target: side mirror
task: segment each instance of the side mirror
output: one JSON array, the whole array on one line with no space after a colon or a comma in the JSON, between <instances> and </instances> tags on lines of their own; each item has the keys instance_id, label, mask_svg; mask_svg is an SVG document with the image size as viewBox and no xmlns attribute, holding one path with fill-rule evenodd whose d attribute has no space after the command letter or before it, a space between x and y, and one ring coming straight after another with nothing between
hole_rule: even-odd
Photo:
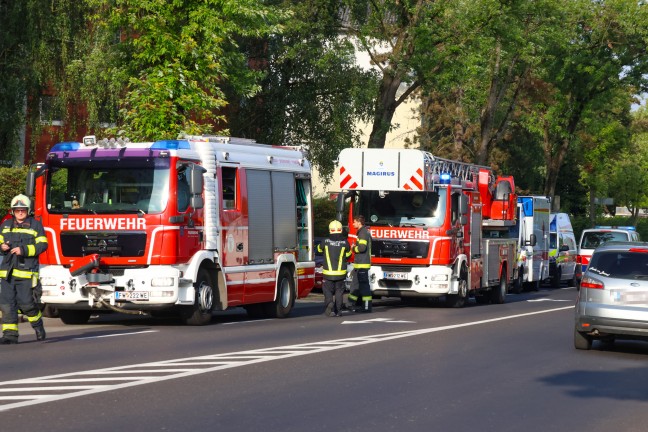
<instances>
[{"instance_id":1,"label":"side mirror","mask_svg":"<svg viewBox=\"0 0 648 432\"><path fill-rule=\"evenodd\" d=\"M469 205L468 196L463 194L461 194L459 198L459 214L464 216L468 214L469 210Z\"/></svg>"},{"instance_id":2,"label":"side mirror","mask_svg":"<svg viewBox=\"0 0 648 432\"><path fill-rule=\"evenodd\" d=\"M563 244L559 249L560 252L564 252L569 251L569 246L565 244Z\"/></svg>"},{"instance_id":3,"label":"side mirror","mask_svg":"<svg viewBox=\"0 0 648 432\"><path fill-rule=\"evenodd\" d=\"M188 169L189 169L189 175L188 177L191 196L190 200L190 204L193 209L200 209L204 207L204 201L202 197L202 194L204 183L203 175L207 170L201 166L195 164L191 164Z\"/></svg>"},{"instance_id":4,"label":"side mirror","mask_svg":"<svg viewBox=\"0 0 648 432\"><path fill-rule=\"evenodd\" d=\"M27 175L26 182L25 194L30 197L34 197L36 178L42 175L45 171L45 166L42 162L37 164L30 165Z\"/></svg>"},{"instance_id":5,"label":"side mirror","mask_svg":"<svg viewBox=\"0 0 648 432\"><path fill-rule=\"evenodd\" d=\"M529 246L535 246L537 243L537 239L535 234L531 234L530 237L530 239L528 243Z\"/></svg>"},{"instance_id":6,"label":"side mirror","mask_svg":"<svg viewBox=\"0 0 648 432\"><path fill-rule=\"evenodd\" d=\"M336 220L342 222L344 215L345 204L347 197L352 199L356 197L357 193L354 191L350 191L346 193L342 192L338 193L336 205Z\"/></svg>"}]
</instances>

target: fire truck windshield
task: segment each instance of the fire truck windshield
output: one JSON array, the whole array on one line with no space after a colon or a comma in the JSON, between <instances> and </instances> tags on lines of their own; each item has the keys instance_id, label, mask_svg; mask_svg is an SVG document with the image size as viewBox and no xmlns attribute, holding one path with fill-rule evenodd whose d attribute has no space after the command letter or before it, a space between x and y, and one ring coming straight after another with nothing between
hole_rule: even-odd
<instances>
[{"instance_id":1,"label":"fire truck windshield","mask_svg":"<svg viewBox=\"0 0 648 432\"><path fill-rule=\"evenodd\" d=\"M91 162L78 160L51 161L47 177L46 206L50 213L108 214L131 213L157 213L165 210L169 194L169 159L134 158L129 160L123 159L117 164L115 160L107 161L94 160Z\"/></svg>"},{"instance_id":2,"label":"fire truck windshield","mask_svg":"<svg viewBox=\"0 0 648 432\"><path fill-rule=\"evenodd\" d=\"M444 224L446 210L447 192L444 188L438 191L419 192L401 191L361 191L358 203L360 211L371 226L419 226L424 228L429 227L439 227Z\"/></svg>"}]
</instances>

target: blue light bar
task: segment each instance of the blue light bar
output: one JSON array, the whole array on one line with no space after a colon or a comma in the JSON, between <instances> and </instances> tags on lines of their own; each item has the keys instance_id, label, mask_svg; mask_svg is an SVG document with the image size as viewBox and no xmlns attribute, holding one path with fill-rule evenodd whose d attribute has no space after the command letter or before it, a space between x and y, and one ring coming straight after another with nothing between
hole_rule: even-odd
<instances>
[{"instance_id":1,"label":"blue light bar","mask_svg":"<svg viewBox=\"0 0 648 432\"><path fill-rule=\"evenodd\" d=\"M77 142L62 142L53 146L50 152L72 151L74 151L78 150L81 146L81 144Z\"/></svg>"},{"instance_id":2,"label":"blue light bar","mask_svg":"<svg viewBox=\"0 0 648 432\"><path fill-rule=\"evenodd\" d=\"M442 184L450 184L451 182L451 175L448 173L442 173L440 174L439 183Z\"/></svg>"},{"instance_id":3,"label":"blue light bar","mask_svg":"<svg viewBox=\"0 0 648 432\"><path fill-rule=\"evenodd\" d=\"M157 141L152 144L151 150L171 150L190 149L190 146L187 140L162 140L161 141Z\"/></svg>"},{"instance_id":4,"label":"blue light bar","mask_svg":"<svg viewBox=\"0 0 648 432\"><path fill-rule=\"evenodd\" d=\"M596 226L593 228L600 229L620 229L632 231L634 231L637 229L633 226Z\"/></svg>"}]
</instances>

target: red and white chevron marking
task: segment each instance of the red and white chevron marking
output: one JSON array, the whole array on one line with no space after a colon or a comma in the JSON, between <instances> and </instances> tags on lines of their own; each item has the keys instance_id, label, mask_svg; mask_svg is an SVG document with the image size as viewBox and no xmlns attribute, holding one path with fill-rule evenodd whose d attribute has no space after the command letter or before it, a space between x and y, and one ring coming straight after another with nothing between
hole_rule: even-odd
<instances>
[{"instance_id":1,"label":"red and white chevron marking","mask_svg":"<svg viewBox=\"0 0 648 432\"><path fill-rule=\"evenodd\" d=\"M357 181L356 183L348 172L347 174L345 167L340 167L340 188L343 189L354 189L358 187Z\"/></svg>"},{"instance_id":2,"label":"red and white chevron marking","mask_svg":"<svg viewBox=\"0 0 648 432\"><path fill-rule=\"evenodd\" d=\"M423 172L421 168L419 168L414 175L412 175L408 181L404 184L404 189L409 190L423 190L424 179L423 178Z\"/></svg>"}]
</instances>

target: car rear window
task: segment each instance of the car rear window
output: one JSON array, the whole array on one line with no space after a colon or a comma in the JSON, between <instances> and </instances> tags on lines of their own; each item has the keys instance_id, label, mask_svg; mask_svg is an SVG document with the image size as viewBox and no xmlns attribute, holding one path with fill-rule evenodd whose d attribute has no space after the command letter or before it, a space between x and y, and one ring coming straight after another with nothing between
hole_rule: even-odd
<instances>
[{"instance_id":1,"label":"car rear window","mask_svg":"<svg viewBox=\"0 0 648 432\"><path fill-rule=\"evenodd\" d=\"M603 252L596 252L593 256L589 266L588 271L608 277L635 279L648 278L648 253L627 251L623 252L615 251L607 251Z\"/></svg>"},{"instance_id":2,"label":"car rear window","mask_svg":"<svg viewBox=\"0 0 648 432\"><path fill-rule=\"evenodd\" d=\"M588 249L594 249L610 241L628 241L628 233L622 232L600 232L594 231L584 233L583 238L581 244L581 248Z\"/></svg>"}]
</instances>

